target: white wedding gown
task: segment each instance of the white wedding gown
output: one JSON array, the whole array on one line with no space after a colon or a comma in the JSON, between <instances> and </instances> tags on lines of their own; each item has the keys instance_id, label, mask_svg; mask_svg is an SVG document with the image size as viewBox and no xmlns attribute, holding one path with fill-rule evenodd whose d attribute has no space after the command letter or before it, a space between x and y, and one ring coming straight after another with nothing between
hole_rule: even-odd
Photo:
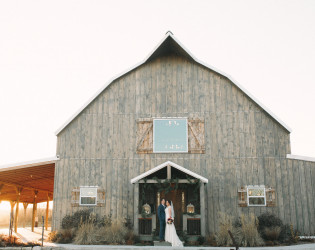
<instances>
[{"instance_id":1,"label":"white wedding gown","mask_svg":"<svg viewBox=\"0 0 315 250\"><path fill-rule=\"evenodd\" d=\"M172 247L183 247L183 245L181 241L177 235L176 230L174 225L174 221L172 224L167 224L167 221L170 216L170 212L171 206L168 206L165 210L166 225L165 234L165 241L171 243L172 245Z\"/></svg>"}]
</instances>

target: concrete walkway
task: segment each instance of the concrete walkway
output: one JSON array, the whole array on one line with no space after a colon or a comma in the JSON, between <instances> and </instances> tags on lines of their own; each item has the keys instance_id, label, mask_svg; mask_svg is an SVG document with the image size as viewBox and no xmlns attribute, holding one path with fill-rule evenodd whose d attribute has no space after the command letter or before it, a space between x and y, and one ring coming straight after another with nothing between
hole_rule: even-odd
<instances>
[{"instance_id":1,"label":"concrete walkway","mask_svg":"<svg viewBox=\"0 0 315 250\"><path fill-rule=\"evenodd\" d=\"M69 250L91 250L95 249L102 250L100 249L109 250L116 250L120 249L133 250L140 250L149 249L160 250L164 250L168 249L173 250L183 249L184 248L170 247L165 247L143 246L118 246L96 245L91 245L87 246L68 244L56 244L57 249L64 250L62 249ZM315 243L313 244L305 244L292 246L274 247L242 247L239 249L246 250L315 250ZM185 247L186 249L193 250L227 250L234 249L236 248L230 247Z\"/></svg>"},{"instance_id":2,"label":"concrete walkway","mask_svg":"<svg viewBox=\"0 0 315 250\"><path fill-rule=\"evenodd\" d=\"M114 250L120 249L133 250L142 250L146 249L163 250L170 249L175 250L183 248L172 247L156 246L124 246L102 245L85 245L63 244L58 244L47 242L45 242L47 238L50 231L45 231L44 234L44 248L38 247L32 248L39 250L39 249L68 250L91 250L95 249ZM40 228L35 228L35 232L31 232L31 228L18 228L18 233L12 233L26 243L29 242L41 242L41 232ZM315 250L315 243L311 244L304 244L291 246L269 247L242 247L239 249L246 250L307 250ZM186 249L193 250L225 250L236 249L232 247L185 247ZM0 234L4 234L8 235L8 229L0 229ZM5 248L8 249L20 249L22 248ZM24 249L28 248L23 248Z\"/></svg>"}]
</instances>

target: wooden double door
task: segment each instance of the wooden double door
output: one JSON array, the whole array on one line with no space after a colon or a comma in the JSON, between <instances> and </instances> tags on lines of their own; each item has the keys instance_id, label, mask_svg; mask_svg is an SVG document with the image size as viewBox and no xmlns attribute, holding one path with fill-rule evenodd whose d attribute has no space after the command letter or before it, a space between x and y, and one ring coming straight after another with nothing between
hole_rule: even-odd
<instances>
[{"instance_id":1,"label":"wooden double door","mask_svg":"<svg viewBox=\"0 0 315 250\"><path fill-rule=\"evenodd\" d=\"M182 230L183 228L183 214L185 203L185 191L180 189L175 189L177 190L173 190L165 194L165 193L163 190L160 194L160 199L163 199L172 201L174 209L175 217L174 223L175 225L176 230ZM165 216L168 217L168 215Z\"/></svg>"}]
</instances>

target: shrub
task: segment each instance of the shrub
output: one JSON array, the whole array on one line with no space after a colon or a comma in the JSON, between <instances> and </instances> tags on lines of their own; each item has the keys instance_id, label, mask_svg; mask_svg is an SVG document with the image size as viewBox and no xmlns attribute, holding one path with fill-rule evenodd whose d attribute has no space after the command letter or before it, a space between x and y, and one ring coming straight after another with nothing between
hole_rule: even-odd
<instances>
[{"instance_id":1,"label":"shrub","mask_svg":"<svg viewBox=\"0 0 315 250\"><path fill-rule=\"evenodd\" d=\"M74 238L74 242L75 244L84 245L89 245L96 244L97 242L96 230L93 219L88 221L82 222L79 227Z\"/></svg>"},{"instance_id":2,"label":"shrub","mask_svg":"<svg viewBox=\"0 0 315 250\"><path fill-rule=\"evenodd\" d=\"M125 244L125 241L128 230L122 221L118 220L113 222L112 222L110 226L100 228L98 231L98 235L101 242L109 244Z\"/></svg>"},{"instance_id":3,"label":"shrub","mask_svg":"<svg viewBox=\"0 0 315 250\"><path fill-rule=\"evenodd\" d=\"M97 224L99 227L103 227L110 226L112 223L112 216L110 213L109 215L105 215L101 218L100 219L96 218Z\"/></svg>"},{"instance_id":4,"label":"shrub","mask_svg":"<svg viewBox=\"0 0 315 250\"><path fill-rule=\"evenodd\" d=\"M201 236L199 236L198 239L199 245L203 245L204 244L206 240L205 237Z\"/></svg>"},{"instance_id":5,"label":"shrub","mask_svg":"<svg viewBox=\"0 0 315 250\"><path fill-rule=\"evenodd\" d=\"M214 234L211 234L207 236L206 239L206 244L212 246L217 246L217 244L216 239Z\"/></svg>"},{"instance_id":6,"label":"shrub","mask_svg":"<svg viewBox=\"0 0 315 250\"><path fill-rule=\"evenodd\" d=\"M281 242L285 242L289 241L291 236L291 232L290 225L286 224L283 224L282 220L275 215L267 212L268 213L264 213L259 216L258 215L259 225L258 229L260 233L262 238L266 241L274 241L278 240ZM277 232L279 229L275 229L280 227L280 231L278 237L274 237L277 236Z\"/></svg>"},{"instance_id":7,"label":"shrub","mask_svg":"<svg viewBox=\"0 0 315 250\"><path fill-rule=\"evenodd\" d=\"M259 224L259 228L258 226L259 231L263 231L266 227L269 228L279 226L277 227L282 227L283 225L283 224L280 218L279 218L275 215L271 213L267 212L258 216Z\"/></svg>"},{"instance_id":8,"label":"shrub","mask_svg":"<svg viewBox=\"0 0 315 250\"><path fill-rule=\"evenodd\" d=\"M264 234L267 240L272 241L277 241L279 238L281 232L281 228L278 226L275 227L265 228L265 230Z\"/></svg>"},{"instance_id":9,"label":"shrub","mask_svg":"<svg viewBox=\"0 0 315 250\"><path fill-rule=\"evenodd\" d=\"M65 229L78 228L81 223L85 222L89 219L91 214L91 210L87 209L83 210L80 210L76 212L72 215L71 216L69 215L65 216L62 220L62 229Z\"/></svg>"}]
</instances>

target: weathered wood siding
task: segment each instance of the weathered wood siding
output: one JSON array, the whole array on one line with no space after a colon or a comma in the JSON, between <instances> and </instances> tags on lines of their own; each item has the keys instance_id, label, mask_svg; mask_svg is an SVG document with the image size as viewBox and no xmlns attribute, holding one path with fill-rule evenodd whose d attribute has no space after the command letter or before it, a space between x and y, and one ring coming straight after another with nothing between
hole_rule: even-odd
<instances>
[{"instance_id":1,"label":"weathered wood siding","mask_svg":"<svg viewBox=\"0 0 315 250\"><path fill-rule=\"evenodd\" d=\"M158 58L145 64L113 82L75 119L58 135L57 153L61 158L56 164L54 199L53 228L58 230L63 217L81 208L70 206L72 188L85 185L98 186L105 189L105 206L93 208L97 213L129 218L133 219L133 188L130 179L168 160L176 163L209 179L206 190L207 230L212 232L218 229L218 211L235 214L242 212L246 213L252 211L258 214L265 211L271 211L277 214L287 222L291 222L304 234L315 233L314 206L314 196L315 164L286 159L286 154L290 152L290 140L288 132L227 79L214 72L181 57L169 56ZM137 119L151 117L178 117L201 118L205 120L205 154L136 154ZM240 186L262 184L275 187L277 196L277 206L272 208L258 207L242 208L238 207L237 191Z\"/></svg>"}]
</instances>

